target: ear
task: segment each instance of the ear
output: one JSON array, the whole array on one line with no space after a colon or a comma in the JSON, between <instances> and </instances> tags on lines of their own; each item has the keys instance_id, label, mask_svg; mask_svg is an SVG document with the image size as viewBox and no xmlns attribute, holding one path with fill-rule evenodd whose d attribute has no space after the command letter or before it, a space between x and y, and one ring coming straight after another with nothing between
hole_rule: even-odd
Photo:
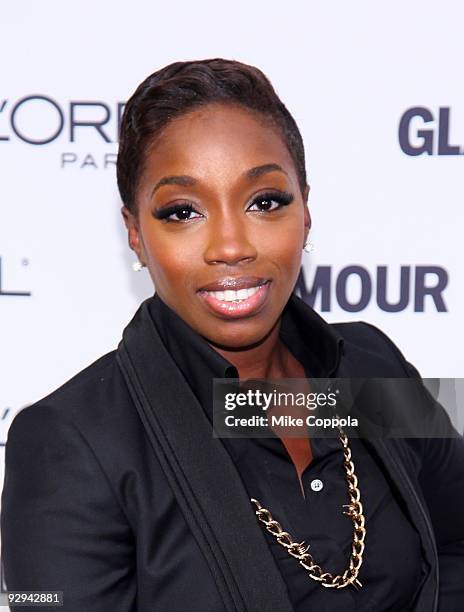
<instances>
[{"instance_id":1,"label":"ear","mask_svg":"<svg viewBox=\"0 0 464 612\"><path fill-rule=\"evenodd\" d=\"M304 221L305 231L304 238L306 243L311 225L311 217L309 211L307 202L310 189L310 185L306 185L306 187L303 193L304 213Z\"/></svg>"},{"instance_id":2,"label":"ear","mask_svg":"<svg viewBox=\"0 0 464 612\"><path fill-rule=\"evenodd\" d=\"M136 254L140 262L145 266L143 247L139 228L137 219L135 215L124 205L121 209L121 213L123 217L125 225L127 229L128 233L128 242L129 246Z\"/></svg>"}]
</instances>

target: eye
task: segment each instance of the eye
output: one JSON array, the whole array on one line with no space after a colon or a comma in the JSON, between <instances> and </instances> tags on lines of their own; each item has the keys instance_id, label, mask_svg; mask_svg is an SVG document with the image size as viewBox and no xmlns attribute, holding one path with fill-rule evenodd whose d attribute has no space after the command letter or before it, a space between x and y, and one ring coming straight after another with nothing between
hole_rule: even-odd
<instances>
[{"instance_id":1,"label":"eye","mask_svg":"<svg viewBox=\"0 0 464 612\"><path fill-rule=\"evenodd\" d=\"M282 192L278 193L272 192L261 194L254 199L248 210L260 212L271 212L289 204L293 201L293 195L288 192Z\"/></svg>"},{"instance_id":2,"label":"eye","mask_svg":"<svg viewBox=\"0 0 464 612\"><path fill-rule=\"evenodd\" d=\"M175 204L177 205L167 206L153 212L153 216L157 219L167 222L186 222L192 219L201 217L202 215L196 212L191 204Z\"/></svg>"}]
</instances>

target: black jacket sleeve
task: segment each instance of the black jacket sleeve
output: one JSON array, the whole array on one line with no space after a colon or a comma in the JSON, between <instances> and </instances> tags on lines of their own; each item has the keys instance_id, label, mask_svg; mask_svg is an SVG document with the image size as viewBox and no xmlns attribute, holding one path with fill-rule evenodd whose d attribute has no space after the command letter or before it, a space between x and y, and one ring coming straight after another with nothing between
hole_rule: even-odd
<instances>
[{"instance_id":1,"label":"black jacket sleeve","mask_svg":"<svg viewBox=\"0 0 464 612\"><path fill-rule=\"evenodd\" d=\"M63 590L64 612L129 612L135 609L136 586L133 536L128 522L94 453L77 427L62 416L59 411L49 406L36 405L23 410L15 417L9 430L5 458L5 477L2 498L1 529L3 560L7 590Z\"/></svg>"},{"instance_id":2,"label":"black jacket sleeve","mask_svg":"<svg viewBox=\"0 0 464 612\"><path fill-rule=\"evenodd\" d=\"M425 441L420 477L420 481L434 529L439 560L440 586L439 612L459 612L464 609L464 441L462 437L454 438L430 438Z\"/></svg>"},{"instance_id":3,"label":"black jacket sleeve","mask_svg":"<svg viewBox=\"0 0 464 612\"><path fill-rule=\"evenodd\" d=\"M432 522L436 541L439 564L439 612L461 612L464 608L464 439L453 427L443 407L430 396L430 402L434 404L437 421L437 431L450 431L455 437L432 437L424 439L417 447L421 449L421 467L419 480ZM396 346L381 330L369 325L386 340L402 364L407 376L413 378L421 378L418 370L406 360Z\"/></svg>"}]
</instances>

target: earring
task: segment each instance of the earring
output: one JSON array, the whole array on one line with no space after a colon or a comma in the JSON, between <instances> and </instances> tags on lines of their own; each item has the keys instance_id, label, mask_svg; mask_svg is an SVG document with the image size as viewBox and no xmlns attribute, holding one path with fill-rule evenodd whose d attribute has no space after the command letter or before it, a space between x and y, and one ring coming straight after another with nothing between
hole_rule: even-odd
<instances>
[{"instance_id":1,"label":"earring","mask_svg":"<svg viewBox=\"0 0 464 612\"><path fill-rule=\"evenodd\" d=\"M308 253L314 251L315 248L313 243L309 242L306 242L303 248L304 251Z\"/></svg>"},{"instance_id":2,"label":"earring","mask_svg":"<svg viewBox=\"0 0 464 612\"><path fill-rule=\"evenodd\" d=\"M141 271L144 266L143 265L140 261L136 260L132 265L132 267L133 271L137 272Z\"/></svg>"}]
</instances>

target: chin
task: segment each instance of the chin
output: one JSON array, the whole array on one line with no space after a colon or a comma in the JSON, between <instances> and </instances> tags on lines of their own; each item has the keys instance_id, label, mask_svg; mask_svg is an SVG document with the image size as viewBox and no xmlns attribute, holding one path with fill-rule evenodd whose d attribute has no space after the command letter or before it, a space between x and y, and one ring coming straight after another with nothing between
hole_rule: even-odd
<instances>
[{"instance_id":1,"label":"chin","mask_svg":"<svg viewBox=\"0 0 464 612\"><path fill-rule=\"evenodd\" d=\"M271 324L267 326L259 325L257 329L252 330L250 329L246 330L246 324L241 329L237 329L228 333L224 333L224 328L229 322L221 322L219 326L210 334L203 334L209 343L221 349L226 350L242 349L251 348L261 342L270 332L275 327ZM246 322L243 319L242 323Z\"/></svg>"}]
</instances>

